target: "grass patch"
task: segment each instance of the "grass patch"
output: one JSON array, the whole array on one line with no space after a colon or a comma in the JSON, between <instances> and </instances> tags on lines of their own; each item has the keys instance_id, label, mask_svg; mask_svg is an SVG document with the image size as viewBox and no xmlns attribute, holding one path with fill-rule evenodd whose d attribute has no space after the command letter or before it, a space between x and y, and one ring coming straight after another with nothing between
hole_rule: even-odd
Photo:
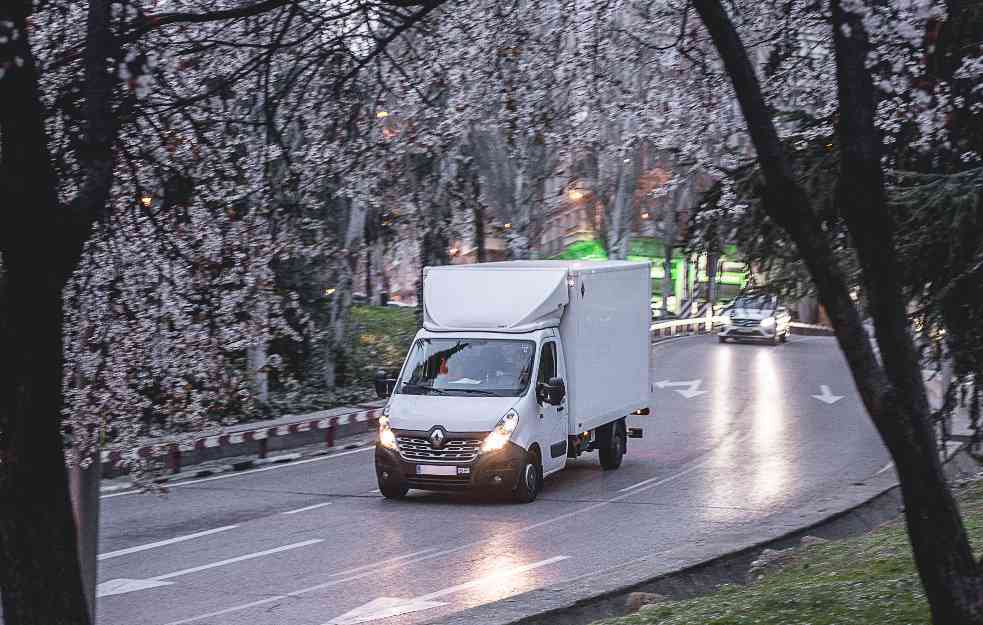
<instances>
[{"instance_id":1,"label":"grass patch","mask_svg":"<svg viewBox=\"0 0 983 625\"><path fill-rule=\"evenodd\" d=\"M371 385L376 371L380 369L396 370L400 368L414 336L418 328L415 315L415 308L403 307L356 305L351 309L352 337L351 366L355 383L359 385Z\"/></svg>"},{"instance_id":2,"label":"grass patch","mask_svg":"<svg viewBox=\"0 0 983 625\"><path fill-rule=\"evenodd\" d=\"M725 585L710 593L693 599L661 603L629 616L598 621L595 625L912 625L931 623L928 607L913 561L903 519L898 519L862 536L799 548L778 567L768 570L759 578L747 585ZM983 544L983 482L976 481L962 488L958 494L966 525L974 546Z\"/></svg>"}]
</instances>

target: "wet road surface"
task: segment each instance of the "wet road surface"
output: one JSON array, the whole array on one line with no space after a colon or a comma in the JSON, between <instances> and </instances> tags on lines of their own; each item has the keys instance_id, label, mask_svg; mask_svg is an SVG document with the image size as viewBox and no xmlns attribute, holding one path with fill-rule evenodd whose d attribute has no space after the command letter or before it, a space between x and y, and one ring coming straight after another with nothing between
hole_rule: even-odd
<instances>
[{"instance_id":1,"label":"wet road surface","mask_svg":"<svg viewBox=\"0 0 983 625\"><path fill-rule=\"evenodd\" d=\"M657 344L653 349L653 415L633 418L630 425L644 427L645 439L632 440L622 468L603 472L594 453L570 462L567 469L549 478L539 499L531 505L466 494L437 494L414 491L403 501L387 501L377 493L370 448L295 463L183 482L164 496L113 494L102 499L99 623L103 625L317 625L365 622L405 625L442 620L459 611L534 590L580 581L636 563L640 558L676 560L716 545L745 544L807 524L862 498L859 488L887 486L895 480L886 452L863 411L836 343L827 337L794 337L786 345L718 344L715 337L693 337Z\"/></svg>"}]
</instances>

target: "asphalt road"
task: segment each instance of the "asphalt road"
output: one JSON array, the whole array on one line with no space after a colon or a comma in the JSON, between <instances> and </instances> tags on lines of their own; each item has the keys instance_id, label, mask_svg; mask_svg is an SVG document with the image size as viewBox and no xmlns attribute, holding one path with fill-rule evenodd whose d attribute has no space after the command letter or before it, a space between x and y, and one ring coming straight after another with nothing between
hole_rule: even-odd
<instances>
[{"instance_id":1,"label":"asphalt road","mask_svg":"<svg viewBox=\"0 0 983 625\"><path fill-rule=\"evenodd\" d=\"M590 453L547 480L541 499L529 505L459 494L412 493L403 501L387 501L377 493L370 449L358 449L307 461L183 482L165 496L114 493L102 499L99 622L104 625L317 625L362 622L398 625L439 621L463 610L532 591L585 582L644 561L680 562L779 535L854 504L895 480L886 452L864 414L843 359L831 338L795 337L785 346L718 344L715 337L694 337L657 344L654 349L654 381L653 415L635 418L631 424L645 428L645 439L632 441L622 468L605 472Z\"/></svg>"}]
</instances>

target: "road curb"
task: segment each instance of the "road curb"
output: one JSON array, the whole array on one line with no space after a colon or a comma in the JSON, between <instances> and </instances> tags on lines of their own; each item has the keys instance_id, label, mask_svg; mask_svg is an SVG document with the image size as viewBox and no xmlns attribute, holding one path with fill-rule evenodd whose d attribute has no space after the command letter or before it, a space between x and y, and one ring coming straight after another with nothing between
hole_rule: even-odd
<instances>
[{"instance_id":1,"label":"road curb","mask_svg":"<svg viewBox=\"0 0 983 625\"><path fill-rule=\"evenodd\" d=\"M255 459L238 461L233 466L237 471L277 460L267 455L271 452L284 451L321 443L327 448L334 448L337 439L348 437L369 431L377 422L382 406L360 405L350 412L324 411L308 414L272 425L263 425L251 427L247 424L236 426L205 436L198 436L178 441L165 439L151 442L127 450L117 449L104 450L101 454L102 478L111 478L127 474L130 461L156 459L165 464L166 471L171 474L180 473L183 467L220 459L256 455Z\"/></svg>"},{"instance_id":2,"label":"road curb","mask_svg":"<svg viewBox=\"0 0 983 625\"><path fill-rule=\"evenodd\" d=\"M755 541L712 555L721 545L710 542L700 547L707 557L674 556L672 551L645 557L615 568L525 593L459 612L430 625L469 625L476 622L485 625L585 625L601 619L623 616L626 598L631 592L648 592L679 599L705 594L722 583L743 583L750 564L765 548L780 549L798 545L801 538L809 534L832 539L844 538L865 532L897 517L903 511L899 486L896 482L890 486L879 490L860 502L815 521L764 540ZM946 462L946 473L951 482L960 475L977 472L980 466L968 455L965 445Z\"/></svg>"}]
</instances>

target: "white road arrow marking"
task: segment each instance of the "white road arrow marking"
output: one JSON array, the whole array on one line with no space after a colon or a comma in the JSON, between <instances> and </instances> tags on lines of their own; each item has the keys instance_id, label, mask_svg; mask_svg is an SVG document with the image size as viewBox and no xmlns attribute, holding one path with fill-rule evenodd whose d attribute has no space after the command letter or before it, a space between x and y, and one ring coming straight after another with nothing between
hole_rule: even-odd
<instances>
[{"instance_id":1,"label":"white road arrow marking","mask_svg":"<svg viewBox=\"0 0 983 625\"><path fill-rule=\"evenodd\" d=\"M110 580L97 584L97 597L116 595L151 588L173 584L164 580L221 566L257 558L322 542L324 539L312 539L267 550L235 557L207 564L189 568L145 579L133 579L123 578Z\"/></svg>"},{"instance_id":2,"label":"white road arrow marking","mask_svg":"<svg viewBox=\"0 0 983 625\"><path fill-rule=\"evenodd\" d=\"M328 625L352 625L400 615L442 606L447 604L442 602L427 601L418 599L406 599L386 597L380 597L360 607L350 611L330 621Z\"/></svg>"},{"instance_id":3,"label":"white road arrow marking","mask_svg":"<svg viewBox=\"0 0 983 625\"><path fill-rule=\"evenodd\" d=\"M842 399L844 397L832 394L829 386L825 385L820 385L820 394L816 395L812 395L812 397L827 404L833 404Z\"/></svg>"},{"instance_id":4,"label":"white road arrow marking","mask_svg":"<svg viewBox=\"0 0 983 625\"><path fill-rule=\"evenodd\" d=\"M568 556L558 556L549 559L509 569L425 595L410 599L383 597L378 598L360 607L346 613L330 621L324 625L353 625L408 613L442 606L447 604L434 600L474 587L485 586L490 582L553 564L568 559Z\"/></svg>"},{"instance_id":5,"label":"white road arrow marking","mask_svg":"<svg viewBox=\"0 0 983 625\"><path fill-rule=\"evenodd\" d=\"M666 379L655 384L661 389L676 387L689 387L681 389L672 389L676 392L687 399L689 399L708 392L704 390L698 390L703 380L697 378L696 380L673 382Z\"/></svg>"}]
</instances>

